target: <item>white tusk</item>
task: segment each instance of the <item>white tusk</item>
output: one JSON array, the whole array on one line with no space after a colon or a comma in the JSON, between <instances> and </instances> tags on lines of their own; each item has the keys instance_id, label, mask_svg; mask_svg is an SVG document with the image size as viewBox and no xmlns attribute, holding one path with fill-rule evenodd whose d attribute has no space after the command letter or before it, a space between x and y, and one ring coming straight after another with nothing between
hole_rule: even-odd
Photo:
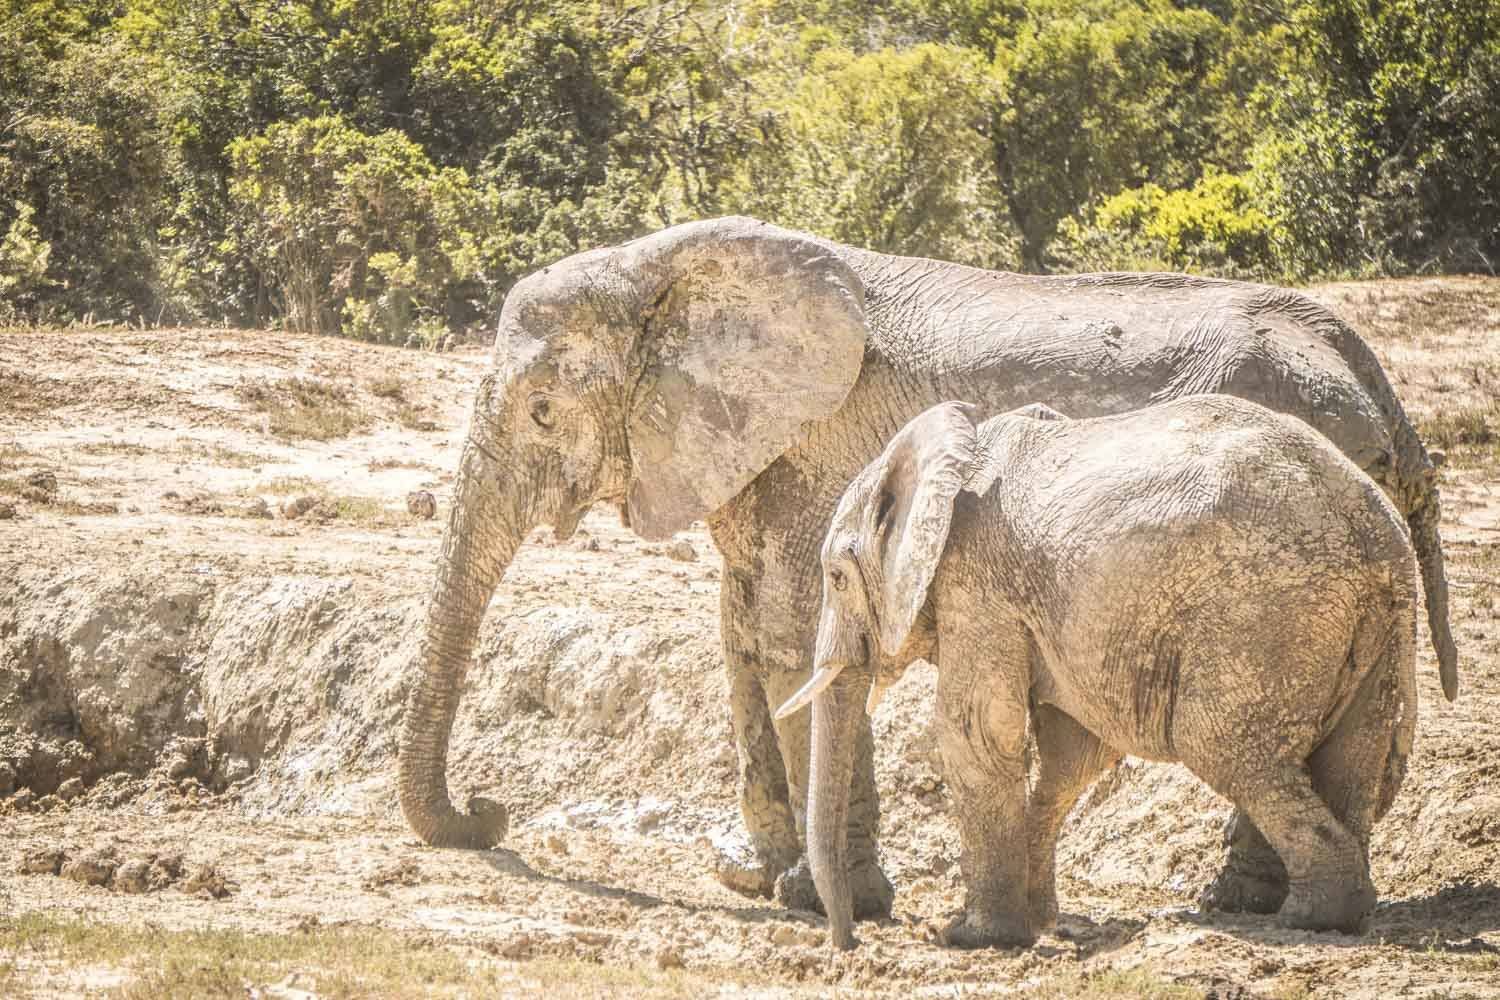
<instances>
[{"instance_id":1,"label":"white tusk","mask_svg":"<svg viewBox=\"0 0 1500 1000\"><path fill-rule=\"evenodd\" d=\"M839 669L819 668L814 673L810 680L780 707L773 716L777 720L781 720L807 706L824 690L832 683L839 673Z\"/></svg>"},{"instance_id":2,"label":"white tusk","mask_svg":"<svg viewBox=\"0 0 1500 1000\"><path fill-rule=\"evenodd\" d=\"M866 707L866 715L873 716L889 685L881 683L878 677L872 684L867 700Z\"/></svg>"}]
</instances>

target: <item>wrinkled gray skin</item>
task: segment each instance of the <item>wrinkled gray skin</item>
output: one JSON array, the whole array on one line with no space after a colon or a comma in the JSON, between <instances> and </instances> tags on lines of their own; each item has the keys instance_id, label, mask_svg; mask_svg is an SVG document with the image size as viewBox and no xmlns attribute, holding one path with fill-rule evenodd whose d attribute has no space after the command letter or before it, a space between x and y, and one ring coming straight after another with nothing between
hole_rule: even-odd
<instances>
[{"instance_id":1,"label":"wrinkled gray skin","mask_svg":"<svg viewBox=\"0 0 1500 1000\"><path fill-rule=\"evenodd\" d=\"M1291 927L1358 931L1376 902L1368 867L1369 831L1393 800L1404 774L1416 718L1414 651L1417 568L1407 529L1395 508L1368 477L1305 424L1233 397L1203 394L1118 416L1073 422L1051 413L1001 415L974 427L962 404L941 404L913 420L851 485L838 506L822 553L824 592L812 681L787 708L814 697L808 852L836 947L853 947L853 911L843 838L859 725L882 655L889 670L920 656L938 665L935 736L961 837L966 906L946 936L960 946L1028 943L1055 920L1054 857L1058 826L1088 782L1124 754L1180 763L1238 806L1271 841L1291 879L1279 916ZM1027 721L1034 727L1039 762L1036 784L1028 797Z\"/></svg>"},{"instance_id":2,"label":"wrinkled gray skin","mask_svg":"<svg viewBox=\"0 0 1500 1000\"><path fill-rule=\"evenodd\" d=\"M814 625L804 611L818 601L817 552L841 489L911 417L943 399L971 399L986 416L1043 397L1079 417L1122 411L1211 389L1251 398L1309 421L1383 485L1416 532L1440 658L1452 662L1432 466L1371 351L1333 315L1298 294L1259 286L1170 275L1022 276L865 252L741 217L681 225L625 245L576 255L526 278L508 294L500 319L493 372L482 379L464 444L400 746L399 800L414 831L430 844L484 848L499 841L507 825L502 807L482 799L456 811L444 775L449 733L485 607L529 528L550 523L565 538L595 502L616 503L639 535L658 539L705 517L723 558L722 635L740 763L740 800L755 858L721 862L719 878L744 893L779 892L788 903L816 902L800 857L808 754L806 718L773 726L771 714L809 675ZM877 806L868 722L859 719L849 839L858 912L886 913L891 889L876 864ZM1274 905L1286 876L1251 824L1241 823L1217 899L1228 908Z\"/></svg>"}]
</instances>

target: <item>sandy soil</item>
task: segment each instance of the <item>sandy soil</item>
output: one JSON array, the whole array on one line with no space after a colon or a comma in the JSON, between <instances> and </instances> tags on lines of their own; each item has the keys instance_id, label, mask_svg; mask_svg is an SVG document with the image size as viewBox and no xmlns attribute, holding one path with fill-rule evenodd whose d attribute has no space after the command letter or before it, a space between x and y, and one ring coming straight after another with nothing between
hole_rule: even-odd
<instances>
[{"instance_id":1,"label":"sandy soil","mask_svg":"<svg viewBox=\"0 0 1500 1000\"><path fill-rule=\"evenodd\" d=\"M79 914L91 923L294 933L312 924L383 928L511 968L551 958L702 973L694 983L732 993L977 995L1109 991L1221 997L1500 997L1500 612L1500 465L1455 453L1444 470L1445 526L1464 695L1452 706L1442 700L1430 651L1421 648L1419 740L1401 797L1374 837L1374 870L1382 901L1366 938L1278 930L1269 918L1200 915L1194 898L1218 863L1225 805L1180 769L1128 762L1092 789L1069 822L1061 847L1062 926L1032 949L967 953L937 947L931 932L958 904L957 845L926 735L932 671L915 667L884 702L876 719L886 867L899 888L894 919L857 928L865 947L849 956L827 950L821 917L735 896L712 878L710 852L737 840L733 751L717 637L718 557L701 529L666 545L642 543L601 510L565 543L540 532L525 546L493 602L454 737L452 783L510 806L512 836L486 853L427 849L408 833L395 807L389 778L406 677L467 408L484 352L431 355L259 331L0 332L0 515L0 654L0 797L0 900L0 926L29 914ZM1446 279L1323 286L1313 293L1343 311L1371 339L1419 422L1500 394L1500 280ZM141 968L122 960L79 971L63 953L43 959L0 949L0 992L52 996L125 990ZM22 869L50 849L76 861L104 847L119 861L181 854L183 876L149 891ZM293 376L317 380L322 407L343 413L357 429L326 441L277 437L264 406ZM432 492L436 519L407 511L409 493ZM207 864L225 891L186 881ZM240 995L294 995L247 979Z\"/></svg>"}]
</instances>

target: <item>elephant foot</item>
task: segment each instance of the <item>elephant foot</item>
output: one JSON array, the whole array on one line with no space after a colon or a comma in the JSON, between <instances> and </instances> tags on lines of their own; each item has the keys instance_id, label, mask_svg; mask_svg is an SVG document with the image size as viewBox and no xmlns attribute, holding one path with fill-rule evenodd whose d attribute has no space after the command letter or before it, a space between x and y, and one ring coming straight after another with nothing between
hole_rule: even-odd
<instances>
[{"instance_id":1,"label":"elephant foot","mask_svg":"<svg viewBox=\"0 0 1500 1000\"><path fill-rule=\"evenodd\" d=\"M1035 889L1028 896L1028 922L1032 929L1038 932L1055 928L1058 922L1059 908L1055 888L1049 887L1045 890Z\"/></svg>"},{"instance_id":2,"label":"elephant foot","mask_svg":"<svg viewBox=\"0 0 1500 1000\"><path fill-rule=\"evenodd\" d=\"M1276 913L1287 897L1288 887L1284 879L1268 878L1255 873L1241 872L1227 865L1201 893L1198 902L1199 908L1204 911L1265 914Z\"/></svg>"},{"instance_id":3,"label":"elephant foot","mask_svg":"<svg viewBox=\"0 0 1500 1000\"><path fill-rule=\"evenodd\" d=\"M1368 877L1358 879L1345 879L1293 884L1278 912L1279 923L1291 928L1318 931L1338 931L1349 934L1363 934L1367 928L1378 896Z\"/></svg>"},{"instance_id":4,"label":"elephant foot","mask_svg":"<svg viewBox=\"0 0 1500 1000\"><path fill-rule=\"evenodd\" d=\"M1245 814L1236 810L1225 824L1224 842L1228 850L1224 867L1200 895L1198 902L1200 910L1233 913L1271 914L1278 912L1288 894L1288 876L1281 858L1264 839Z\"/></svg>"},{"instance_id":5,"label":"elephant foot","mask_svg":"<svg viewBox=\"0 0 1500 1000\"><path fill-rule=\"evenodd\" d=\"M850 873L850 884L853 901L853 915L856 920L883 919L890 916L894 898L894 888L877 864L872 861L863 863L856 862ZM825 912L806 859L804 858L775 879L774 898L786 908L808 910L821 914Z\"/></svg>"},{"instance_id":6,"label":"elephant foot","mask_svg":"<svg viewBox=\"0 0 1500 1000\"><path fill-rule=\"evenodd\" d=\"M770 864L757 857L720 851L714 859L714 873L717 880L725 887L741 895L752 898L771 898L783 867Z\"/></svg>"},{"instance_id":7,"label":"elephant foot","mask_svg":"<svg viewBox=\"0 0 1500 1000\"><path fill-rule=\"evenodd\" d=\"M1025 919L1017 916L999 917L977 917L971 914L966 914L953 921L939 933L938 940L941 945L963 949L1028 947L1035 942L1036 935Z\"/></svg>"}]
</instances>

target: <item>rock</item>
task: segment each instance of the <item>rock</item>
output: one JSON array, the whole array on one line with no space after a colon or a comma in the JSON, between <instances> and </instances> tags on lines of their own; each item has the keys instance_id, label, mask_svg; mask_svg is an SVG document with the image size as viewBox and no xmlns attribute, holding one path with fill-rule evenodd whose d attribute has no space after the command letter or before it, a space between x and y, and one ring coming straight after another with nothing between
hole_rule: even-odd
<instances>
[{"instance_id":1,"label":"rock","mask_svg":"<svg viewBox=\"0 0 1500 1000\"><path fill-rule=\"evenodd\" d=\"M772 931L770 937L773 944L779 947L789 947L798 943L800 938L798 930L794 926L783 923L777 925Z\"/></svg>"},{"instance_id":2,"label":"rock","mask_svg":"<svg viewBox=\"0 0 1500 1000\"><path fill-rule=\"evenodd\" d=\"M683 968L685 964L679 949L671 945L667 945L657 950L655 957L655 963L658 969L665 970Z\"/></svg>"},{"instance_id":3,"label":"rock","mask_svg":"<svg viewBox=\"0 0 1500 1000\"><path fill-rule=\"evenodd\" d=\"M281 513L286 519L296 519L313 510L319 505L319 499L313 496L305 495L287 500L282 506Z\"/></svg>"},{"instance_id":4,"label":"rock","mask_svg":"<svg viewBox=\"0 0 1500 1000\"><path fill-rule=\"evenodd\" d=\"M531 935L523 933L503 943L496 948L496 953L502 958L509 960L522 960L532 957L535 950L535 943Z\"/></svg>"},{"instance_id":5,"label":"rock","mask_svg":"<svg viewBox=\"0 0 1500 1000\"><path fill-rule=\"evenodd\" d=\"M362 882L362 888L367 891L376 891L392 885L401 886L416 886L423 881L420 870L414 861L406 859L378 869Z\"/></svg>"},{"instance_id":6,"label":"rock","mask_svg":"<svg viewBox=\"0 0 1500 1000\"><path fill-rule=\"evenodd\" d=\"M8 801L13 810L22 812L31 810L35 799L35 794L31 789L23 787L17 790Z\"/></svg>"},{"instance_id":7,"label":"rock","mask_svg":"<svg viewBox=\"0 0 1500 1000\"><path fill-rule=\"evenodd\" d=\"M107 884L119 864L113 847L104 847L67 862L61 867L60 876L85 885L101 886Z\"/></svg>"},{"instance_id":8,"label":"rock","mask_svg":"<svg viewBox=\"0 0 1500 1000\"><path fill-rule=\"evenodd\" d=\"M36 874L57 875L67 858L64 850L49 847L32 850L24 853L17 865L17 871L23 874Z\"/></svg>"},{"instance_id":9,"label":"rock","mask_svg":"<svg viewBox=\"0 0 1500 1000\"><path fill-rule=\"evenodd\" d=\"M182 891L191 894L204 894L213 899L223 899L230 895L233 887L212 864L205 863L197 867L181 884Z\"/></svg>"},{"instance_id":10,"label":"rock","mask_svg":"<svg viewBox=\"0 0 1500 1000\"><path fill-rule=\"evenodd\" d=\"M150 876L152 865L152 858L131 858L116 868L110 883L111 888L122 893L137 894L148 892L152 888Z\"/></svg>"},{"instance_id":11,"label":"rock","mask_svg":"<svg viewBox=\"0 0 1500 1000\"><path fill-rule=\"evenodd\" d=\"M406 506L409 513L423 519L431 519L435 516L437 507L434 495L426 490L417 490L408 494L406 500Z\"/></svg>"},{"instance_id":12,"label":"rock","mask_svg":"<svg viewBox=\"0 0 1500 1000\"><path fill-rule=\"evenodd\" d=\"M174 781L178 781L190 774L193 769L193 761L183 754L175 754L166 762L165 771L168 777Z\"/></svg>"},{"instance_id":13,"label":"rock","mask_svg":"<svg viewBox=\"0 0 1500 1000\"><path fill-rule=\"evenodd\" d=\"M670 804L649 799L641 801L635 820L635 828L638 833L646 834L658 828L665 819L670 815L672 808Z\"/></svg>"},{"instance_id":14,"label":"rock","mask_svg":"<svg viewBox=\"0 0 1500 1000\"><path fill-rule=\"evenodd\" d=\"M58 482L55 474L45 470L39 470L28 475L25 480L26 485L41 494L48 497L55 497L58 491Z\"/></svg>"},{"instance_id":15,"label":"rock","mask_svg":"<svg viewBox=\"0 0 1500 1000\"><path fill-rule=\"evenodd\" d=\"M247 504L243 511L244 516L259 519L271 519L274 515L272 510L266 500L262 497L256 497Z\"/></svg>"},{"instance_id":16,"label":"rock","mask_svg":"<svg viewBox=\"0 0 1500 1000\"><path fill-rule=\"evenodd\" d=\"M153 891L165 888L175 882L181 877L182 865L182 858L180 854L156 856L150 867L147 876L148 887Z\"/></svg>"},{"instance_id":17,"label":"rock","mask_svg":"<svg viewBox=\"0 0 1500 1000\"><path fill-rule=\"evenodd\" d=\"M235 756L228 757L223 769L223 780L229 784L234 784L247 779L254 773L254 767L246 758Z\"/></svg>"},{"instance_id":18,"label":"rock","mask_svg":"<svg viewBox=\"0 0 1500 1000\"><path fill-rule=\"evenodd\" d=\"M697 560L697 553L693 546L686 539L680 539L666 546L664 553L670 559L681 562L693 562Z\"/></svg>"},{"instance_id":19,"label":"rock","mask_svg":"<svg viewBox=\"0 0 1500 1000\"><path fill-rule=\"evenodd\" d=\"M73 777L61 783L56 793L57 797L64 802L69 802L83 795L86 789L81 778Z\"/></svg>"},{"instance_id":20,"label":"rock","mask_svg":"<svg viewBox=\"0 0 1500 1000\"><path fill-rule=\"evenodd\" d=\"M17 509L13 504L6 502L0 502L0 520L5 520L14 519L17 514Z\"/></svg>"},{"instance_id":21,"label":"rock","mask_svg":"<svg viewBox=\"0 0 1500 1000\"><path fill-rule=\"evenodd\" d=\"M37 799L34 807L39 812L48 812L62 805L62 800L58 798L55 794L48 794Z\"/></svg>"},{"instance_id":22,"label":"rock","mask_svg":"<svg viewBox=\"0 0 1500 1000\"><path fill-rule=\"evenodd\" d=\"M613 941L614 937L611 933L585 928L580 928L572 931L570 936L574 942L594 947L601 947L607 945Z\"/></svg>"}]
</instances>

